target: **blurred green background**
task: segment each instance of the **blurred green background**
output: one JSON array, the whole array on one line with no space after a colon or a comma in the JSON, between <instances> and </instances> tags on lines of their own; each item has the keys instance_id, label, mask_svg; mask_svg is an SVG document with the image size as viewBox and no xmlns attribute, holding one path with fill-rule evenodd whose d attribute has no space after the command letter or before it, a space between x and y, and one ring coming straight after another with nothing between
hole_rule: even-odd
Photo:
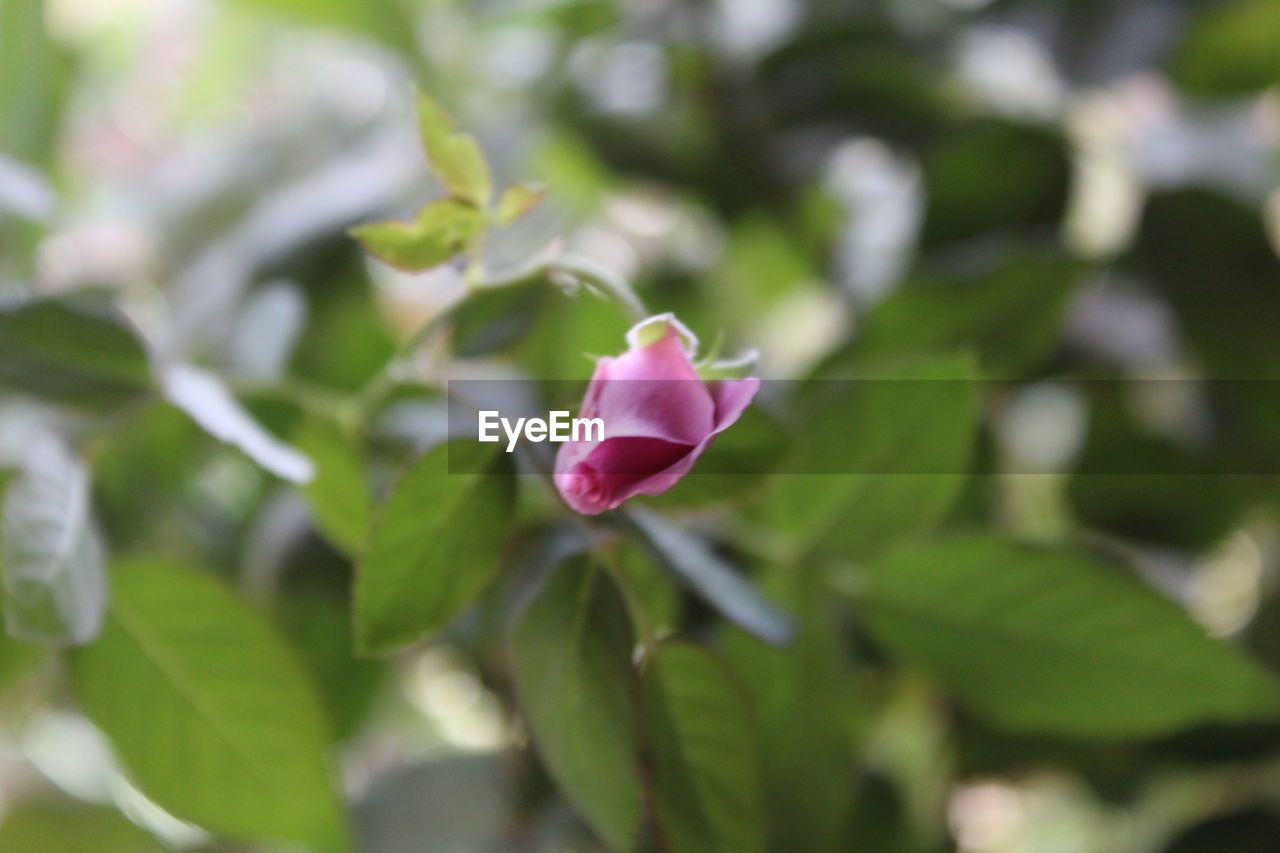
<instances>
[{"instance_id":1,"label":"blurred green background","mask_svg":"<svg viewBox=\"0 0 1280 853\"><path fill-rule=\"evenodd\" d=\"M529 746L542 739L536 702L506 650L513 603L560 554L568 523L546 493L481 503L508 542L501 577L428 645L376 660L351 652L352 565L365 558L372 495L381 500L417 451L439 445L447 429L438 380L446 377L585 379L585 353L617 353L627 324L607 303L545 283L469 297L457 262L412 275L372 261L345 232L366 220L405 216L441 192L416 139L413 82L475 136L499 184L528 179L546 186L546 199L528 217L486 233L483 268L502 279L548 251L570 251L629 281L652 311L673 311L705 339L760 351L768 380L840 377L890 368L895 375L985 380L983 399L895 408L862 403L847 428L809 414L818 404L764 399L705 462L732 471L735 458L777 458L781 476L690 479L652 504L713 545L791 616L798 633L786 651L771 651L719 617L736 611L715 597L671 584L631 543L607 546L657 634L681 634L718 649L749 699L723 715L752 719L761 790L717 799L736 783L693 775L667 815L657 752L659 824L703 828L641 843L676 850L867 851L867 853L1228 853L1280 850L1280 717L1257 712L1263 676L1280 666L1280 399L1267 384L1215 380L1280 380L1280 2L1276 0L0 0L0 489L7 484L6 637L0 637L0 852L141 853L337 849L325 755L361 852L603 850L601 806ZM882 477L835 488L788 476L777 432L848 437L850 453L876 457L867 435L973 476L886 485ZM175 700L133 689L176 660L177 682L244 668L291 698L190 704L208 717L202 740L147 736L161 730ZM1010 622L991 633L945 633L965 591L991 575ZM19 578L23 530L75 534L44 577ZM124 662L149 636L209 652L190 673L167 651L132 670ZM410 347L414 330L448 310L449 340ZM219 765L222 739L262 786L226 784L245 768ZM169 599L159 593L170 566L200 566ZM1036 632L1067 612L1068 652ZM701 546L667 543L678 579ZM102 621L102 565L117 607ZM312 486L294 486L298 464L317 466ZM913 628L894 607L933 615ZM717 834L740 821L753 841Z\"/></svg>"}]
</instances>

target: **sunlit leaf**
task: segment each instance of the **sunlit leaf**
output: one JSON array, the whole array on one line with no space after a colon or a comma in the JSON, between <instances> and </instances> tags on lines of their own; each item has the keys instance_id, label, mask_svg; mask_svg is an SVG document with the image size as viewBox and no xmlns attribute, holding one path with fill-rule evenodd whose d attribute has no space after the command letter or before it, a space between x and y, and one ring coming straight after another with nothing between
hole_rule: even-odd
<instances>
[{"instance_id":1,"label":"sunlit leaf","mask_svg":"<svg viewBox=\"0 0 1280 853\"><path fill-rule=\"evenodd\" d=\"M34 164L45 163L52 155L62 99L69 78L67 58L49 36L45 26L46 4L40 0L4 0L0 5L0 141L0 150Z\"/></svg>"},{"instance_id":2,"label":"sunlit leaf","mask_svg":"<svg viewBox=\"0 0 1280 853\"><path fill-rule=\"evenodd\" d=\"M19 641L0 633L0 697L4 696L5 692L11 685L20 684L24 676L37 666L46 655L44 648L38 645Z\"/></svg>"},{"instance_id":3,"label":"sunlit leaf","mask_svg":"<svg viewBox=\"0 0 1280 853\"><path fill-rule=\"evenodd\" d=\"M166 810L213 832L236 838L305 842L330 852L346 850L346 827L326 763L327 727L314 691L290 651L262 615L243 603L209 574L161 562L131 562L112 566L109 617L97 642L76 651L70 660L74 690L88 716L110 739L135 785Z\"/></svg>"},{"instance_id":4,"label":"sunlit leaf","mask_svg":"<svg viewBox=\"0 0 1280 853\"><path fill-rule=\"evenodd\" d=\"M17 853L104 853L163 853L166 847L115 809L70 801L47 800L16 804L0 820L0 849Z\"/></svg>"},{"instance_id":5,"label":"sunlit leaf","mask_svg":"<svg viewBox=\"0 0 1280 853\"><path fill-rule=\"evenodd\" d=\"M480 445L470 440L437 446L414 463L400 479L383 505L379 508L355 582L355 628L359 650L372 654L387 653L444 627L483 591L497 571L515 494L515 478L508 468L510 457L498 451L498 445ZM468 464L458 461L467 454Z\"/></svg>"},{"instance_id":6,"label":"sunlit leaf","mask_svg":"<svg viewBox=\"0 0 1280 853\"><path fill-rule=\"evenodd\" d=\"M5 628L15 638L55 645L68 645L89 642L100 629L105 601L103 569L105 552L92 514L89 471L54 435L42 434L26 451L18 475L11 480L4 494L0 549L0 568L3 572Z\"/></svg>"},{"instance_id":7,"label":"sunlit leaf","mask_svg":"<svg viewBox=\"0 0 1280 853\"><path fill-rule=\"evenodd\" d=\"M520 615L510 637L510 651L517 694L536 747L552 778L612 849L629 850L634 847L642 812L635 701L630 665L633 641L626 609L613 583L583 558L558 566Z\"/></svg>"},{"instance_id":8,"label":"sunlit leaf","mask_svg":"<svg viewBox=\"0 0 1280 853\"><path fill-rule=\"evenodd\" d=\"M690 644L668 642L661 644L644 663L642 693L646 753L649 757L658 833L671 853L748 853L765 850L762 791L757 743L746 698L723 663L708 652Z\"/></svg>"},{"instance_id":9,"label":"sunlit leaf","mask_svg":"<svg viewBox=\"0 0 1280 853\"><path fill-rule=\"evenodd\" d=\"M506 187L500 194L496 203L493 215L494 221L501 225L511 224L529 213L541 202L546 192L543 187L527 183L517 182Z\"/></svg>"},{"instance_id":10,"label":"sunlit leaf","mask_svg":"<svg viewBox=\"0 0 1280 853\"><path fill-rule=\"evenodd\" d=\"M893 653L931 672L975 711L1010 729L1084 736L1124 737L1156 735L1199 723L1273 719L1280 716L1280 684L1261 667L1223 643L1210 639L1176 604L1113 567L1076 552L1020 545L976 533L902 548L867 566L865 575L844 578L868 627Z\"/></svg>"},{"instance_id":11,"label":"sunlit leaf","mask_svg":"<svg viewBox=\"0 0 1280 853\"><path fill-rule=\"evenodd\" d=\"M261 11L277 12L302 22L340 29L373 37L408 57L416 56L419 49L414 34L413 22L403 6L393 0L365 0L355 3L339 0L240 0L245 6Z\"/></svg>"},{"instance_id":12,"label":"sunlit leaf","mask_svg":"<svg viewBox=\"0 0 1280 853\"><path fill-rule=\"evenodd\" d=\"M1199 10L1182 43L1173 54L1171 73L1173 81L1193 95L1234 95L1261 90L1280 82L1280 21L1280 6L1272 0L1235 0L1229 2L1207 6Z\"/></svg>"},{"instance_id":13,"label":"sunlit leaf","mask_svg":"<svg viewBox=\"0 0 1280 853\"><path fill-rule=\"evenodd\" d=\"M430 164L448 193L454 198L480 210L488 205L492 192L492 181L486 159L472 137L454 131L452 121L438 104L429 96L418 89L417 96L420 135Z\"/></svg>"},{"instance_id":14,"label":"sunlit leaf","mask_svg":"<svg viewBox=\"0 0 1280 853\"><path fill-rule=\"evenodd\" d=\"M442 199L430 203L423 207L411 222L388 221L359 226L352 229L350 233L363 244L368 251L380 260L394 267L408 271L420 271L441 264L465 250L484 227L483 214L466 204L450 199Z\"/></svg>"}]
</instances>

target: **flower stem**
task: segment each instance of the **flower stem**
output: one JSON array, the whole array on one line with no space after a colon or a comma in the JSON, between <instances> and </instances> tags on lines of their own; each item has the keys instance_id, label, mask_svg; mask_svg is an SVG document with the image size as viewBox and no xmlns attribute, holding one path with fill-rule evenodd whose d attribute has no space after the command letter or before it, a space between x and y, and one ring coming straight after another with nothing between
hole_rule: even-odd
<instances>
[{"instance_id":1,"label":"flower stem","mask_svg":"<svg viewBox=\"0 0 1280 853\"><path fill-rule=\"evenodd\" d=\"M628 284L620 277L606 267L581 256L565 255L558 258L550 264L550 269L553 274L559 272L567 275L582 282L598 293L614 302L627 316L634 323L645 319L649 314L645 307Z\"/></svg>"}]
</instances>

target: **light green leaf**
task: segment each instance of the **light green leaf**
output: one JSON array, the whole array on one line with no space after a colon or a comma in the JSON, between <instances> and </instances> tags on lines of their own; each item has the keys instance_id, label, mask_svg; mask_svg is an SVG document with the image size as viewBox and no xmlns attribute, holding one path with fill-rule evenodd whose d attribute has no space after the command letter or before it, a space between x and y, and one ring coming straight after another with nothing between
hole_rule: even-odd
<instances>
[{"instance_id":1,"label":"light green leaf","mask_svg":"<svg viewBox=\"0 0 1280 853\"><path fill-rule=\"evenodd\" d=\"M667 850L677 853L749 853L765 850L765 826L759 763L747 700L723 663L706 651L687 643L662 643L646 661L643 674L642 708L658 832Z\"/></svg>"},{"instance_id":2,"label":"light green leaf","mask_svg":"<svg viewBox=\"0 0 1280 853\"><path fill-rule=\"evenodd\" d=\"M238 838L304 842L332 852L347 849L347 830L326 763L327 728L318 700L294 657L263 616L243 604L222 583L205 573L160 562L130 562L113 566L109 617L97 642L74 652L70 659L73 687L87 715L110 739L132 779L144 793L169 812L217 834Z\"/></svg>"},{"instance_id":3,"label":"light green leaf","mask_svg":"<svg viewBox=\"0 0 1280 853\"><path fill-rule=\"evenodd\" d=\"M554 781L613 850L633 849L641 821L642 805L634 699L630 665L633 641L625 606L612 582L582 557L558 567L519 616L510 639L513 674L521 707L532 731L534 744Z\"/></svg>"},{"instance_id":4,"label":"light green leaf","mask_svg":"<svg viewBox=\"0 0 1280 853\"><path fill-rule=\"evenodd\" d=\"M418 89L417 96L420 135L429 162L450 196L477 209L484 209L489 203L492 193L492 181L487 163L475 140L468 135L455 132L450 118L431 97Z\"/></svg>"},{"instance_id":5,"label":"light green leaf","mask_svg":"<svg viewBox=\"0 0 1280 853\"><path fill-rule=\"evenodd\" d=\"M1083 554L1065 550L1031 547L972 533L903 548L868 566L865 577L845 579L869 628L892 652L929 670L977 712L1010 729L1080 736L1127 737L1161 734L1198 723L1264 720L1280 717L1280 685L1259 666L1228 646L1209 638L1176 604L1130 577Z\"/></svg>"},{"instance_id":6,"label":"light green leaf","mask_svg":"<svg viewBox=\"0 0 1280 853\"><path fill-rule=\"evenodd\" d=\"M494 221L500 225L508 225L518 220L533 210L542 200L546 192L543 187L523 182L516 182L503 189L496 203L493 215Z\"/></svg>"},{"instance_id":7,"label":"light green leaf","mask_svg":"<svg viewBox=\"0 0 1280 853\"><path fill-rule=\"evenodd\" d=\"M54 143L63 97L69 76L67 58L49 37L45 27L45 3L41 0L3 0L0 4L0 140L0 150L32 164L42 164L48 161L56 147Z\"/></svg>"},{"instance_id":8,"label":"light green leaf","mask_svg":"<svg viewBox=\"0 0 1280 853\"><path fill-rule=\"evenodd\" d=\"M39 434L21 461L21 471L5 489L0 543L0 567L3 571L5 628L14 638L54 645L70 645L88 642L99 632L105 603L103 569L105 551L92 514L89 471L54 435Z\"/></svg>"},{"instance_id":9,"label":"light green leaf","mask_svg":"<svg viewBox=\"0 0 1280 853\"><path fill-rule=\"evenodd\" d=\"M979 391L977 369L968 355L925 359L871 374L862 380L824 383L814 394L827 396L805 420L794 439L794 451L784 463L764 496L763 511L774 527L790 538L797 548L848 558L864 557L896 541L926 531L941 521L959 496L968 472L977 428Z\"/></svg>"},{"instance_id":10,"label":"light green leaf","mask_svg":"<svg viewBox=\"0 0 1280 853\"><path fill-rule=\"evenodd\" d=\"M458 440L435 448L423 456L404 474L380 509L371 532L368 549L358 569L355 586L355 626L358 650L367 654L385 654L443 628L480 594L498 569L515 494L515 478L509 467L509 456L493 445Z\"/></svg>"},{"instance_id":11,"label":"light green leaf","mask_svg":"<svg viewBox=\"0 0 1280 853\"><path fill-rule=\"evenodd\" d=\"M302 22L341 29L375 38L409 58L417 58L419 54L413 19L407 12L407 8L394 0L363 0L357 3L346 0L240 0L242 6L262 12L276 12Z\"/></svg>"},{"instance_id":12,"label":"light green leaf","mask_svg":"<svg viewBox=\"0 0 1280 853\"><path fill-rule=\"evenodd\" d=\"M0 819L0 850L16 853L164 853L165 848L144 830L132 823L117 810L70 801L34 801L18 804Z\"/></svg>"},{"instance_id":13,"label":"light green leaf","mask_svg":"<svg viewBox=\"0 0 1280 853\"><path fill-rule=\"evenodd\" d=\"M370 253L385 263L402 270L417 272L443 263L466 249L477 235L483 230L484 222L483 214L468 205L452 199L441 199L423 206L412 222L388 221L363 225L351 229L350 234L361 242Z\"/></svg>"},{"instance_id":14,"label":"light green leaf","mask_svg":"<svg viewBox=\"0 0 1280 853\"><path fill-rule=\"evenodd\" d=\"M16 684L21 684L23 679L44 660L50 655L42 646L13 640L0 632L0 699L2 699L7 691Z\"/></svg>"},{"instance_id":15,"label":"light green leaf","mask_svg":"<svg viewBox=\"0 0 1280 853\"><path fill-rule=\"evenodd\" d=\"M152 384L147 354L140 341L111 308L80 299L72 300L41 299L0 308L0 389L7 387L64 402L93 406L118 405L148 390Z\"/></svg>"},{"instance_id":16,"label":"light green leaf","mask_svg":"<svg viewBox=\"0 0 1280 853\"><path fill-rule=\"evenodd\" d=\"M1273 0L1237 0L1204 7L1197 15L1183 42L1174 53L1170 70L1173 81L1193 95L1228 96L1260 91L1280 82L1280 6Z\"/></svg>"},{"instance_id":17,"label":"light green leaf","mask_svg":"<svg viewBox=\"0 0 1280 853\"><path fill-rule=\"evenodd\" d=\"M362 462L356 449L334 424L314 418L306 421L295 437L296 446L313 462L315 476L302 490L317 527L333 544L349 555L357 555L364 545L370 524L372 499Z\"/></svg>"}]
</instances>

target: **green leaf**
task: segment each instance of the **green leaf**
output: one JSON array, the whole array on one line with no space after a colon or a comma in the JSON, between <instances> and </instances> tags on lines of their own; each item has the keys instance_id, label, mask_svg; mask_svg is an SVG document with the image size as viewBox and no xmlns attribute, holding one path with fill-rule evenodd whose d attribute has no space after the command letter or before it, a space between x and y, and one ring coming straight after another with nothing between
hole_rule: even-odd
<instances>
[{"instance_id":1,"label":"green leaf","mask_svg":"<svg viewBox=\"0 0 1280 853\"><path fill-rule=\"evenodd\" d=\"M468 297L453 309L453 329L451 340L454 351L459 357L468 358L488 354L508 347L524 338L536 328L544 307L556 295L544 280L538 279L510 286L488 288L482 287L474 288Z\"/></svg>"},{"instance_id":2,"label":"green leaf","mask_svg":"<svg viewBox=\"0 0 1280 853\"><path fill-rule=\"evenodd\" d=\"M845 579L870 630L896 654L929 670L977 712L1010 729L1078 736L1123 737L1155 735L1209 721L1234 722L1275 718L1280 712L1280 689L1273 677L1234 649L1209 638L1177 605L1134 579L1083 554L1059 549L1038 548L974 534L906 547L868 566L864 578Z\"/></svg>"},{"instance_id":3,"label":"green leaf","mask_svg":"<svg viewBox=\"0 0 1280 853\"><path fill-rule=\"evenodd\" d=\"M1060 224L1065 209L1071 169L1067 142L1056 128L982 117L941 136L923 153L922 168L927 206L920 240L927 246L984 237L1004 229L1017 229L1050 231Z\"/></svg>"},{"instance_id":4,"label":"green leaf","mask_svg":"<svg viewBox=\"0 0 1280 853\"><path fill-rule=\"evenodd\" d=\"M1273 317L1280 316L1280 259L1268 239L1266 225L1258 210L1212 191L1190 188L1151 195L1148 199L1134 257L1135 264L1166 300L1176 316L1179 335L1209 381L1202 384L1219 416L1214 426L1221 432L1223 450L1235 456L1234 470L1259 473L1280 471L1280 408L1275 405L1274 384L1280 376L1280 349L1272 343ZM1220 282L1213 288L1205 288L1205 281Z\"/></svg>"},{"instance_id":5,"label":"green leaf","mask_svg":"<svg viewBox=\"0 0 1280 853\"><path fill-rule=\"evenodd\" d=\"M259 12L276 12L304 23L341 29L375 38L409 58L417 58L419 54L413 19L403 5L392 0L366 0L356 3L345 0L240 0L241 5Z\"/></svg>"},{"instance_id":6,"label":"green leaf","mask_svg":"<svg viewBox=\"0 0 1280 853\"><path fill-rule=\"evenodd\" d=\"M431 450L409 468L379 510L355 583L355 626L358 650L369 655L387 653L442 629L479 595L497 572L515 496L515 478L509 467L509 456L493 445L458 440ZM462 454L475 455L463 465Z\"/></svg>"},{"instance_id":7,"label":"green leaf","mask_svg":"<svg viewBox=\"0 0 1280 853\"><path fill-rule=\"evenodd\" d=\"M626 540L620 540L615 551L616 563L612 567L620 574L616 576L634 599L634 605L639 607L648 625L659 636L674 633L680 625L683 608L683 598L680 590L671 580L666 571L652 557L636 544Z\"/></svg>"},{"instance_id":8,"label":"green leaf","mask_svg":"<svg viewBox=\"0 0 1280 853\"><path fill-rule=\"evenodd\" d=\"M869 313L853 341L830 357L815 374L819 378L844 378L864 365L889 358L975 347L984 372L994 378L1018 377L1039 367L1059 340L1064 313L1070 296L1079 281L1081 269L1075 262L1055 255L1026 255L1014 258L984 274L962 279L912 282L890 295Z\"/></svg>"},{"instance_id":9,"label":"green leaf","mask_svg":"<svg viewBox=\"0 0 1280 853\"><path fill-rule=\"evenodd\" d=\"M658 832L666 849L675 853L748 853L765 850L765 827L759 763L747 700L723 663L706 651L687 643L661 643L645 662L642 684L643 719Z\"/></svg>"},{"instance_id":10,"label":"green leaf","mask_svg":"<svg viewBox=\"0 0 1280 853\"><path fill-rule=\"evenodd\" d=\"M316 475L302 490L318 529L337 547L349 555L356 555L363 548L370 525L372 498L361 459L356 449L334 424L313 417L304 424L295 437L297 447L312 460Z\"/></svg>"},{"instance_id":11,"label":"green leaf","mask_svg":"<svg viewBox=\"0 0 1280 853\"><path fill-rule=\"evenodd\" d=\"M42 646L16 641L0 633L0 699L2 699L7 691L16 684L21 684L23 678L50 655Z\"/></svg>"},{"instance_id":12,"label":"green leaf","mask_svg":"<svg viewBox=\"0 0 1280 853\"><path fill-rule=\"evenodd\" d=\"M817 573L775 568L760 579L765 592L793 613L799 630L788 649L772 649L739 632L725 632L721 638L723 650L748 689L759 726L759 740L765 772L765 789L774 849L829 851L849 849L848 831L850 803L855 802L854 735L858 712L852 676L844 649L845 639L833 612L833 602Z\"/></svg>"},{"instance_id":13,"label":"green leaf","mask_svg":"<svg viewBox=\"0 0 1280 853\"><path fill-rule=\"evenodd\" d=\"M541 186L523 182L517 182L507 186L499 195L493 214L494 221L500 225L507 225L519 220L533 210L544 198L546 190Z\"/></svg>"},{"instance_id":14,"label":"green leaf","mask_svg":"<svg viewBox=\"0 0 1280 853\"><path fill-rule=\"evenodd\" d=\"M347 740L359 730L385 681L387 666L384 661L354 656L351 627L351 611L347 594L334 594L335 590L317 589L309 585L288 587L275 599L273 617L305 666L323 701L331 726L330 733L334 742L340 743Z\"/></svg>"},{"instance_id":15,"label":"green leaf","mask_svg":"<svg viewBox=\"0 0 1280 853\"><path fill-rule=\"evenodd\" d=\"M559 566L517 618L509 643L517 696L539 753L553 780L612 849L632 850L640 825L642 809L634 694L630 668L633 640L625 606L612 582L582 557Z\"/></svg>"},{"instance_id":16,"label":"green leaf","mask_svg":"<svg viewBox=\"0 0 1280 853\"><path fill-rule=\"evenodd\" d=\"M1170 70L1174 82L1191 94L1212 96L1237 95L1260 91L1280 81L1280 6L1272 0L1238 0L1203 8L1189 29L1183 42L1174 53Z\"/></svg>"},{"instance_id":17,"label":"green leaf","mask_svg":"<svg viewBox=\"0 0 1280 853\"><path fill-rule=\"evenodd\" d=\"M351 235L360 241L370 253L385 263L402 270L416 272L436 266L464 251L484 228L483 214L468 205L452 199L442 199L430 203L423 207L411 222L389 221L358 226L350 230Z\"/></svg>"},{"instance_id":18,"label":"green leaf","mask_svg":"<svg viewBox=\"0 0 1280 853\"><path fill-rule=\"evenodd\" d=\"M63 97L69 79L67 58L50 39L45 27L45 3L41 0L4 0L0 5L0 142L0 151L32 164L44 164L52 157Z\"/></svg>"},{"instance_id":19,"label":"green leaf","mask_svg":"<svg viewBox=\"0 0 1280 853\"><path fill-rule=\"evenodd\" d=\"M161 562L129 562L113 566L109 617L97 642L74 652L70 660L73 687L87 715L107 735L136 785L170 813L219 834L237 838L304 842L331 851L347 849L347 831L325 759L328 732L318 700L293 655L266 620L208 574Z\"/></svg>"},{"instance_id":20,"label":"green leaf","mask_svg":"<svg viewBox=\"0 0 1280 853\"><path fill-rule=\"evenodd\" d=\"M787 616L762 596L751 583L726 561L713 552L705 541L673 525L658 514L639 506L632 506L619 512L638 543L657 561L730 621L765 642L775 645L785 645L791 637L793 626Z\"/></svg>"},{"instance_id":21,"label":"green leaf","mask_svg":"<svg viewBox=\"0 0 1280 853\"><path fill-rule=\"evenodd\" d=\"M1075 516L1084 524L1124 538L1194 552L1208 550L1237 526L1252 502L1254 491L1247 476L1230 476L1210 447L1185 446L1163 435L1150 432L1134 416L1134 407L1129 397L1130 383L1124 380L1113 382L1093 380L1081 384L1088 392L1088 435L1073 469L1066 493Z\"/></svg>"},{"instance_id":22,"label":"green leaf","mask_svg":"<svg viewBox=\"0 0 1280 853\"><path fill-rule=\"evenodd\" d=\"M475 140L468 135L455 132L451 120L439 105L428 95L418 89L417 96L420 135L427 157L433 169L451 197L478 209L486 208L492 195L492 182L487 163Z\"/></svg>"},{"instance_id":23,"label":"green leaf","mask_svg":"<svg viewBox=\"0 0 1280 853\"><path fill-rule=\"evenodd\" d=\"M129 853L162 853L165 849L158 841L114 809L68 801L36 801L18 804L0 819L0 850L16 853Z\"/></svg>"},{"instance_id":24,"label":"green leaf","mask_svg":"<svg viewBox=\"0 0 1280 853\"><path fill-rule=\"evenodd\" d=\"M137 337L114 312L82 299L41 299L0 308L0 387L36 394L62 402L94 406L121 404L153 387L147 354Z\"/></svg>"},{"instance_id":25,"label":"green leaf","mask_svg":"<svg viewBox=\"0 0 1280 853\"><path fill-rule=\"evenodd\" d=\"M978 419L978 373L971 357L962 355L925 359L870 374L861 381L820 383L827 399L804 421L793 441L794 448L763 497L762 512L767 520L799 549L850 558L865 557L901 539L919 534L939 524L960 496L970 466Z\"/></svg>"},{"instance_id":26,"label":"green leaf","mask_svg":"<svg viewBox=\"0 0 1280 853\"><path fill-rule=\"evenodd\" d=\"M2 526L0 530L0 566L3 570L5 627L14 638L54 645L71 645L91 641L101 626L105 601L103 570L105 551L92 514L89 471L54 435L42 434L27 449L19 475L9 484L4 494Z\"/></svg>"}]
</instances>

